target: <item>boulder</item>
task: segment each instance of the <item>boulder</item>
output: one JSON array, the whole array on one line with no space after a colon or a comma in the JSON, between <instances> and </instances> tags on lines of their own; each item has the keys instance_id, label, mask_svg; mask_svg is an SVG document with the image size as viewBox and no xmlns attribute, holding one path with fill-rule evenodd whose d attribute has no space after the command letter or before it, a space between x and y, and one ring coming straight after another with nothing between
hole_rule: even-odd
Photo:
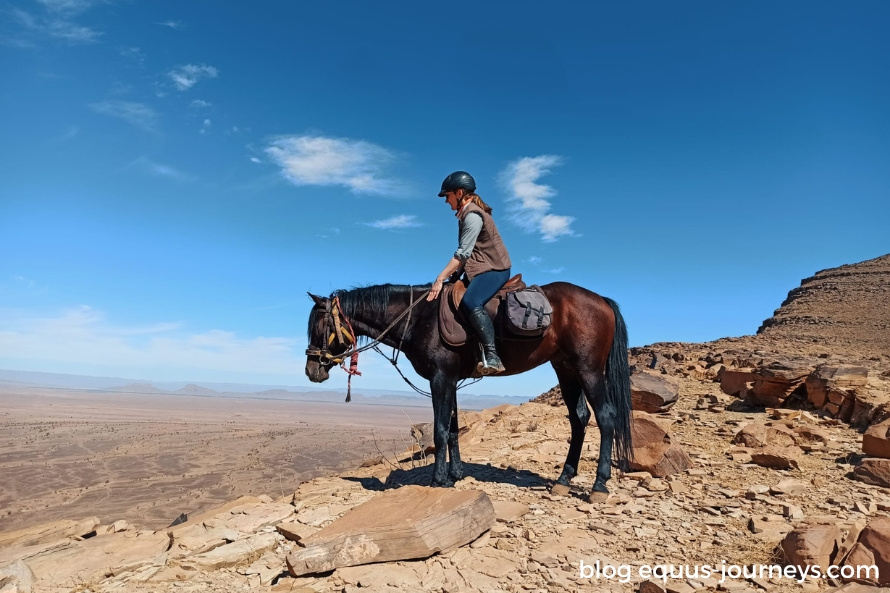
<instances>
[{"instance_id":1,"label":"boulder","mask_svg":"<svg viewBox=\"0 0 890 593\"><path fill-rule=\"evenodd\" d=\"M865 454L870 456L890 459L890 421L886 421L872 426L863 434L862 449Z\"/></svg>"},{"instance_id":2,"label":"boulder","mask_svg":"<svg viewBox=\"0 0 890 593\"><path fill-rule=\"evenodd\" d=\"M0 566L24 559L34 576L34 589L47 590L51 587L70 589L92 580L99 580L110 574L118 574L125 566L127 570L135 570L139 567L151 565L155 558L167 551L172 540L166 532L136 532L128 531L82 540L58 540L52 543L33 546L0 547Z\"/></svg>"},{"instance_id":3,"label":"boulder","mask_svg":"<svg viewBox=\"0 0 890 593\"><path fill-rule=\"evenodd\" d=\"M874 565L878 568L875 584L882 585L890 585L890 517L880 516L870 521L861 532L857 543L853 548L845 561L845 565ZM868 582L874 579L855 579Z\"/></svg>"},{"instance_id":4,"label":"boulder","mask_svg":"<svg viewBox=\"0 0 890 593\"><path fill-rule=\"evenodd\" d=\"M679 394L679 381L671 376L647 370L636 371L631 376L631 387L632 409L652 413L657 413L666 411L677 402Z\"/></svg>"},{"instance_id":5,"label":"boulder","mask_svg":"<svg viewBox=\"0 0 890 593\"><path fill-rule=\"evenodd\" d=\"M733 438L731 443L755 448L770 445L774 445L778 447L787 447L795 445L797 441L795 433L784 425L768 425L760 423L751 423L744 426Z\"/></svg>"},{"instance_id":6,"label":"boulder","mask_svg":"<svg viewBox=\"0 0 890 593\"><path fill-rule=\"evenodd\" d=\"M416 445L424 454L431 454L435 453L434 434L434 428L432 423L418 423L411 426L410 434Z\"/></svg>"},{"instance_id":7,"label":"boulder","mask_svg":"<svg viewBox=\"0 0 890 593\"><path fill-rule=\"evenodd\" d=\"M831 394L842 394L849 389L856 387L862 387L867 384L868 372L867 368L862 366L836 366L824 364L818 366L805 380L808 400L818 409L823 408L830 399Z\"/></svg>"},{"instance_id":8,"label":"boulder","mask_svg":"<svg viewBox=\"0 0 890 593\"><path fill-rule=\"evenodd\" d=\"M769 445L751 454L752 462L758 465L774 469L799 469L799 460L803 453L801 449L795 446L785 447L780 447Z\"/></svg>"},{"instance_id":9,"label":"boulder","mask_svg":"<svg viewBox=\"0 0 890 593\"><path fill-rule=\"evenodd\" d=\"M34 580L34 575L29 566L22 560L18 560L0 569L0 591L12 593L31 593Z\"/></svg>"},{"instance_id":10,"label":"boulder","mask_svg":"<svg viewBox=\"0 0 890 593\"><path fill-rule=\"evenodd\" d=\"M484 492L469 490L454 490L413 486L406 486L395 490L388 491L357 507L325 528L301 540L302 548L295 550L287 556L287 567L292 576L328 571L341 567L428 557L440 551L461 546L475 540L495 523L495 512L491 501Z\"/></svg>"},{"instance_id":11,"label":"boulder","mask_svg":"<svg viewBox=\"0 0 890 593\"><path fill-rule=\"evenodd\" d=\"M772 361L762 366L755 377L754 384L748 395L749 400L755 404L773 407L779 407L790 394L803 385L808 375L814 370L809 361L790 357L783 357Z\"/></svg>"},{"instance_id":12,"label":"boulder","mask_svg":"<svg viewBox=\"0 0 890 593\"><path fill-rule=\"evenodd\" d=\"M874 485L886 488L890 488L890 459L880 458L864 458L860 462L854 469L854 478L865 483Z\"/></svg>"},{"instance_id":13,"label":"boulder","mask_svg":"<svg viewBox=\"0 0 890 593\"><path fill-rule=\"evenodd\" d=\"M655 477L662 477L684 471L692 465L691 460L683 449L678 444L673 443L667 430L650 415L644 412L634 411L633 417L632 442L634 459L629 462L630 469L641 471L646 471Z\"/></svg>"},{"instance_id":14,"label":"boulder","mask_svg":"<svg viewBox=\"0 0 890 593\"><path fill-rule=\"evenodd\" d=\"M792 429L796 436L798 442L811 443L811 444L820 443L827 446L832 439L830 434L826 431L816 427L805 425L801 425Z\"/></svg>"},{"instance_id":15,"label":"boulder","mask_svg":"<svg viewBox=\"0 0 890 593\"><path fill-rule=\"evenodd\" d=\"M187 570L195 570L210 571L247 564L262 556L267 552L275 549L281 540L281 536L276 533L260 533L216 548L208 552L191 556L181 561L180 566Z\"/></svg>"},{"instance_id":16,"label":"boulder","mask_svg":"<svg viewBox=\"0 0 890 593\"><path fill-rule=\"evenodd\" d=\"M94 532L101 523L96 516L79 520L59 520L23 529L0 534L0 548L16 546L35 546L67 539L80 539Z\"/></svg>"},{"instance_id":17,"label":"boulder","mask_svg":"<svg viewBox=\"0 0 890 593\"><path fill-rule=\"evenodd\" d=\"M838 548L841 532L835 524L803 523L786 535L781 544L782 557L785 564L798 566L815 565L826 567L832 563Z\"/></svg>"},{"instance_id":18,"label":"boulder","mask_svg":"<svg viewBox=\"0 0 890 593\"><path fill-rule=\"evenodd\" d=\"M756 375L756 369L745 369L741 370L724 370L720 376L720 386L722 391L729 395L740 396L744 396L749 388L753 386Z\"/></svg>"}]
</instances>

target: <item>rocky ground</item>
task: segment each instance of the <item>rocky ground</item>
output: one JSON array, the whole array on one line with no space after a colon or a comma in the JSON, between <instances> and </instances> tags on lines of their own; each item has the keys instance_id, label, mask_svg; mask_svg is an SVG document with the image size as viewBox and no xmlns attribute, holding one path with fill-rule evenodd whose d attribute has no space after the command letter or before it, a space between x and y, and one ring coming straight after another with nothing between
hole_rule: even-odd
<instances>
[{"instance_id":1,"label":"rocky ground","mask_svg":"<svg viewBox=\"0 0 890 593\"><path fill-rule=\"evenodd\" d=\"M610 483L613 497L603 503L587 503L598 442L596 428L589 430L582 468L568 497L549 495L549 484L557 476L567 450L568 423L561 407L535 403L464 414L461 444L469 475L456 488L484 491L500 510L497 524L471 544L422 560L343 568L325 574L294 578L287 575L286 557L297 545L274 526L295 522L302 538L390 488L429 481L427 461L411 457L370 460L366 467L332 478L319 478L303 485L294 495L278 500L241 499L240 508L194 519L167 532L142 532L121 524L122 531L77 542L85 551L40 551L28 561L38 575L34 591L217 591L224 590L328 592L355 591L512 591L639 590L638 568L642 565L768 565L779 561L773 550L786 532L804 519L822 518L846 529L890 510L890 491L849 479L853 465L861 456L861 434L842 423L806 413L780 414L791 424L818 427L828 435L827 445L804 454L797 469L779 470L757 466L735 453L732 437L743 425L775 420L768 412L732 412L704 402L727 399L716 383L683 378L678 402L666 415L672 437L693 460L687 471L660 479L641 472L615 475ZM833 585L825 579L798 584L785 578L720 580L714 578L671 579L668 590L817 591ZM632 567L632 580L581 578L580 563ZM116 566L89 552L105 538L122 552L127 545L148 547ZM17 549L8 543L1 559ZM203 550L216 546L217 559Z\"/></svg>"},{"instance_id":2,"label":"rocky ground","mask_svg":"<svg viewBox=\"0 0 890 593\"><path fill-rule=\"evenodd\" d=\"M890 579L890 482L863 477L863 431L875 466L889 465L890 354L884 346L842 348L810 336L780 336L766 330L759 335L701 344L660 344L630 352L636 378L635 401L637 425L658 436L653 443L639 438L634 447L648 471L614 471L607 501L588 502L599 442L596 426L589 426L580 472L566 496L550 494L568 448L569 425L556 389L533 403L462 414L460 444L467 474L455 490L481 492L493 505L492 522L465 527L474 538L423 559L350 566L308 576L287 566L331 525L348 525L361 504L388 496L405 486L428 483L432 473L421 426L414 449L368 460L359 469L306 482L294 493L279 499L246 497L164 531L141 530L124 522L98 526L94 520L63 522L0 537L0 591L183 592L237 591L341 593L415 591L448 592L637 591L641 593L711 591L877 591L881 589L828 578L788 578L758 568L782 564L843 563L845 558L881 566L881 583ZM666 580L641 578L641 568L673 565L674 575ZM398 510L378 518L381 525L397 524L407 512ZM362 554L369 552L381 534L368 531ZM654 386L644 398L639 393L640 379ZM706 565L715 569L709 577L700 569ZM747 576L733 572L747 566Z\"/></svg>"}]
</instances>

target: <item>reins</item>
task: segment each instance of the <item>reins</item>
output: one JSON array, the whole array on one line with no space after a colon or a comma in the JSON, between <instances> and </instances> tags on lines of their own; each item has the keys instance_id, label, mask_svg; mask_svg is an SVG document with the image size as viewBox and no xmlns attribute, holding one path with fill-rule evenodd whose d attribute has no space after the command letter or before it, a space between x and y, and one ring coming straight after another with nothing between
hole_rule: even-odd
<instances>
[{"instance_id":1,"label":"reins","mask_svg":"<svg viewBox=\"0 0 890 593\"><path fill-rule=\"evenodd\" d=\"M324 323L326 333L328 329L328 319L332 319L335 328L321 349L307 349L306 354L312 356L318 356L339 365L348 375L346 403L351 401L351 378L355 375L361 376L361 372L357 369L359 353L372 348L380 352L377 347L383 339L404 317L408 316L398 345L399 351L406 335L412 309L428 295L430 290L425 291L417 300L413 300L413 285L409 299L411 304L372 341L361 347L357 347L357 339L354 331L339 302L339 296L326 302ZM339 355L333 355L328 350L328 346L332 344L335 339L339 342L347 345L347 350ZM341 314L349 330L348 333L342 326L340 322ZM350 356L350 364L348 370L344 363L346 356ZM346 336L345 340L341 338L341 334Z\"/></svg>"},{"instance_id":2,"label":"reins","mask_svg":"<svg viewBox=\"0 0 890 593\"><path fill-rule=\"evenodd\" d=\"M307 348L306 355L317 356L338 365L348 374L346 403L351 401L351 380L354 375L362 376L358 368L358 357L360 353L372 348L391 363L402 378L414 391L431 398L432 394L417 387L402 373L397 363L411 319L413 308L422 301L430 292L429 288L414 301L413 294L413 286L409 286L409 306L372 341L361 347L357 347L357 338L348 317L344 313L338 297L326 300L324 317L325 333L329 330L329 319L335 327L320 349ZM379 348L383 338L407 315L407 319L393 356L387 356ZM331 354L327 349L335 340L346 345L348 350L338 355ZM472 382L458 385L457 390L472 384L482 379L478 378ZM350 359L349 369L344 365L347 355ZM346 327L341 324L340 319L341 314Z\"/></svg>"}]
</instances>

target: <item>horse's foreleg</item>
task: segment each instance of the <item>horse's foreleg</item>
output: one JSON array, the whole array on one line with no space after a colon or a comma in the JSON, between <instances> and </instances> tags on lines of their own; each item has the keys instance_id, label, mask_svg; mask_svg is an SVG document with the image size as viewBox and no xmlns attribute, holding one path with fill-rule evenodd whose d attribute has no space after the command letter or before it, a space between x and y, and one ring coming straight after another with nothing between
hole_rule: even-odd
<instances>
[{"instance_id":1,"label":"horse's foreleg","mask_svg":"<svg viewBox=\"0 0 890 593\"><path fill-rule=\"evenodd\" d=\"M568 414L571 430L571 442L565 463L561 474L552 488L551 493L559 495L568 495L570 480L577 475L587 425L589 421L590 415L580 384L571 371L557 369L557 375L563 399L568 410Z\"/></svg>"},{"instance_id":2,"label":"horse's foreleg","mask_svg":"<svg viewBox=\"0 0 890 593\"><path fill-rule=\"evenodd\" d=\"M434 428L435 460L431 486L450 487L454 485L447 463L447 456L450 443L450 431L454 409L454 403L456 395L456 383L443 376L436 376L430 381L434 416L433 421Z\"/></svg>"},{"instance_id":3,"label":"horse's foreleg","mask_svg":"<svg viewBox=\"0 0 890 593\"><path fill-rule=\"evenodd\" d=\"M603 373L587 372L582 375L582 382L584 390L593 410L600 433L600 445L596 476L590 498L591 502L603 499L609 492L606 485L611 476L612 453L617 411L612 403L607 401L605 390L605 379Z\"/></svg>"},{"instance_id":4,"label":"horse's foreleg","mask_svg":"<svg viewBox=\"0 0 890 593\"><path fill-rule=\"evenodd\" d=\"M449 464L449 476L452 480L457 481L463 477L463 468L459 450L459 441L458 408L456 400L456 391L455 389L452 408L453 412L451 417L450 428L448 438Z\"/></svg>"}]
</instances>

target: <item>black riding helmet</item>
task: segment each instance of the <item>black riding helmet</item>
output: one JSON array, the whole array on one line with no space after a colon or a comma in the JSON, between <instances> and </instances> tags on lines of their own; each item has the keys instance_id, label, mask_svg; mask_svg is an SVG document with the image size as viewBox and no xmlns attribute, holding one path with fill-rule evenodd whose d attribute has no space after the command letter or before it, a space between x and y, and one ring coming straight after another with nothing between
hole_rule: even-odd
<instances>
[{"instance_id":1,"label":"black riding helmet","mask_svg":"<svg viewBox=\"0 0 890 593\"><path fill-rule=\"evenodd\" d=\"M447 192L459 189L463 189L469 193L474 193L476 189L476 184L474 178L468 173L464 171L456 171L445 178L442 183L441 190L437 196L444 197Z\"/></svg>"}]
</instances>

